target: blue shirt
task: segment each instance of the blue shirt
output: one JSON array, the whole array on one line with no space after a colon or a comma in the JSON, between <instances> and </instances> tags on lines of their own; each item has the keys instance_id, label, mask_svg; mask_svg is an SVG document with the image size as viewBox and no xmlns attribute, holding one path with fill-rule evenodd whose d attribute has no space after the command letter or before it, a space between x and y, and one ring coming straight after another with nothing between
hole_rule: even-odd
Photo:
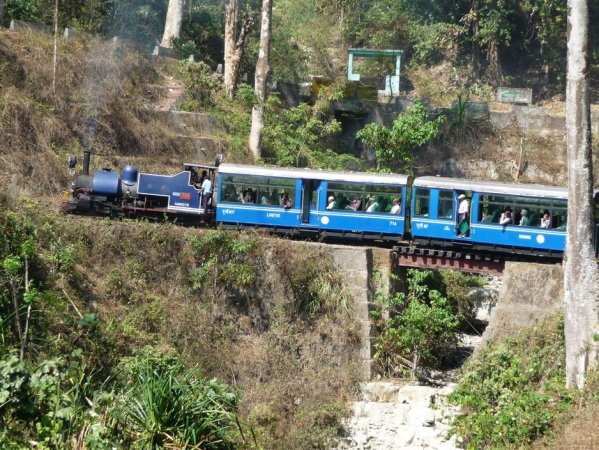
<instances>
[{"instance_id":1,"label":"blue shirt","mask_svg":"<svg viewBox=\"0 0 599 450\"><path fill-rule=\"evenodd\" d=\"M212 183L207 177L202 183L201 187L203 191L204 194L211 194L212 192Z\"/></svg>"}]
</instances>

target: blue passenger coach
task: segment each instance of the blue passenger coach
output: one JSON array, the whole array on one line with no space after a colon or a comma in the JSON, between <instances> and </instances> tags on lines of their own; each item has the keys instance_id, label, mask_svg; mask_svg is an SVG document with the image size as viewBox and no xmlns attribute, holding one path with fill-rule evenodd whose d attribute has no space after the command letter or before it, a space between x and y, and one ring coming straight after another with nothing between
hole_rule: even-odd
<instances>
[{"instance_id":1,"label":"blue passenger coach","mask_svg":"<svg viewBox=\"0 0 599 450\"><path fill-rule=\"evenodd\" d=\"M525 252L549 254L563 252L565 247L567 212L567 189L563 188L537 185L508 184L437 177L418 177L413 182L411 227L413 239L420 241L440 241L463 244L482 249L495 249L499 248L521 250ZM469 204L469 231L462 235L456 228L460 194L465 194ZM505 224L499 224L503 216Z\"/></svg>"},{"instance_id":2,"label":"blue passenger coach","mask_svg":"<svg viewBox=\"0 0 599 450\"><path fill-rule=\"evenodd\" d=\"M348 172L331 172L303 169L292 169L225 164L219 166L219 177L217 191L217 222L226 225L252 225L280 229L296 229L300 232L359 237L368 239L401 240L405 231L405 209L403 202L406 196L407 175L382 175Z\"/></svg>"}]
</instances>

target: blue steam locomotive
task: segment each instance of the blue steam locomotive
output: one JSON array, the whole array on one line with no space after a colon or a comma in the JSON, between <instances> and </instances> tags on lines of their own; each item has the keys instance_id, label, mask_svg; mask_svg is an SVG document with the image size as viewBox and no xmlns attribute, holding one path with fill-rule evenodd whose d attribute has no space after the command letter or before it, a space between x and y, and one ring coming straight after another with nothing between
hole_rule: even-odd
<instances>
[{"instance_id":1,"label":"blue steam locomotive","mask_svg":"<svg viewBox=\"0 0 599 450\"><path fill-rule=\"evenodd\" d=\"M121 174L104 168L89 175L89 152L85 152L82 173L75 178L66 212L77 213L135 217L174 218L180 222L201 225L233 227L262 227L277 233L294 233L302 235L381 241L393 243L408 242L431 247L451 247L463 249L560 257L565 248L567 217L567 192L565 188L534 185L498 183L439 177L410 177L403 175L335 172L318 170L223 164L218 156L214 165L184 164L182 172L172 175L160 175L140 172L134 166L126 165ZM595 208L599 219L599 195L595 194ZM73 170L77 160L71 156L68 166ZM599 242L599 224L595 223L596 241ZM468 213L459 214L460 204Z\"/></svg>"}]
</instances>

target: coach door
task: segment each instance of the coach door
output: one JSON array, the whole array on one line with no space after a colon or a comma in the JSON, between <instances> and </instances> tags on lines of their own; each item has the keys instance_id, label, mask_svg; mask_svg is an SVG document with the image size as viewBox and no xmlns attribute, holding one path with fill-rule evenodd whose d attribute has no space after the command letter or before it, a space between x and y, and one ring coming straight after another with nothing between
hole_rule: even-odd
<instances>
[{"instance_id":1,"label":"coach door","mask_svg":"<svg viewBox=\"0 0 599 450\"><path fill-rule=\"evenodd\" d=\"M318 219L316 215L319 195L321 188L321 183L317 180L302 180L302 203L301 220L302 224L317 223Z\"/></svg>"}]
</instances>

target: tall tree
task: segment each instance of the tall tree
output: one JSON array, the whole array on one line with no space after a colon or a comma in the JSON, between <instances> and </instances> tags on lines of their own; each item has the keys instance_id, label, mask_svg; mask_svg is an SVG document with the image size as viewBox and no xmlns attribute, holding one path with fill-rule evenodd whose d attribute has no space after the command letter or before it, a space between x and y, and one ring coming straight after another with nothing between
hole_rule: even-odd
<instances>
[{"instance_id":1,"label":"tall tree","mask_svg":"<svg viewBox=\"0 0 599 450\"><path fill-rule=\"evenodd\" d=\"M239 69L245 46L246 39L256 19L250 11L245 11L243 20L239 34L236 39L236 34L238 18L238 0L225 0L225 29L224 52L224 85L226 93L230 98L234 98L239 76Z\"/></svg>"},{"instance_id":2,"label":"tall tree","mask_svg":"<svg viewBox=\"0 0 599 450\"><path fill-rule=\"evenodd\" d=\"M163 36L160 45L163 47L172 48L173 38L177 38L180 36L185 0L169 0Z\"/></svg>"},{"instance_id":3,"label":"tall tree","mask_svg":"<svg viewBox=\"0 0 599 450\"><path fill-rule=\"evenodd\" d=\"M586 370L595 365L597 353L597 343L594 338L598 332L599 268L595 259L593 240L593 185L589 86L589 64L588 41L589 21L587 0L568 0L568 57L566 103L567 150L568 156L568 220L564 275L564 289L567 386L582 388L585 383Z\"/></svg>"},{"instance_id":4,"label":"tall tree","mask_svg":"<svg viewBox=\"0 0 599 450\"><path fill-rule=\"evenodd\" d=\"M272 0L263 0L262 5L261 21L260 42L259 54L255 74L255 91L258 101L254 106L252 112L252 121L249 139L249 148L255 158L261 155L262 131L264 127L264 105L267 95L267 81L271 71L270 62L271 31L272 27Z\"/></svg>"}]
</instances>

